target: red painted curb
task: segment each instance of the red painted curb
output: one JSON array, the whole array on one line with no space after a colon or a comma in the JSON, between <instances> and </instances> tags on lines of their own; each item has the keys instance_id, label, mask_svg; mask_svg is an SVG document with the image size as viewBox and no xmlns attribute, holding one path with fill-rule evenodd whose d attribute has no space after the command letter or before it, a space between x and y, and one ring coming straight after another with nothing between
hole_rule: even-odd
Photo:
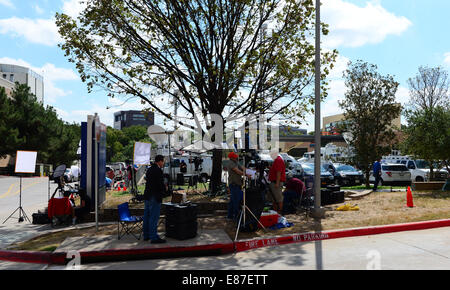
<instances>
[{"instance_id":1,"label":"red painted curb","mask_svg":"<svg viewBox=\"0 0 450 290\"><path fill-rule=\"evenodd\" d=\"M359 228L333 231L315 232L278 237L240 241L223 244L218 244L183 247L148 248L138 249L115 249L99 251L80 252L81 264L108 261L129 260L159 258L169 258L192 256L221 255L253 249L271 246L295 243L316 241L341 238L362 236L383 234L397 232L421 230L443 227L450 227L450 219L446 220L429 221L364 228ZM65 252L52 253L48 252L6 251L0 251L0 260L15 262L62 265L66 265L69 260Z\"/></svg>"},{"instance_id":2,"label":"red painted curb","mask_svg":"<svg viewBox=\"0 0 450 290\"><path fill-rule=\"evenodd\" d=\"M235 250L238 252L270 246L288 244L292 243L307 242L340 238L373 235L383 234L397 232L421 230L442 227L450 227L450 220L438 220L436 221L431 221L419 222L404 224L399 224L383 226L377 226L366 228L358 228L334 231L314 232L302 234L263 239L258 239L235 242Z\"/></svg>"},{"instance_id":3,"label":"red painted curb","mask_svg":"<svg viewBox=\"0 0 450 290\"><path fill-rule=\"evenodd\" d=\"M51 260L52 253L50 252L39 252L17 251L0 251L0 260L12 262L30 263L41 264L51 264L52 258Z\"/></svg>"},{"instance_id":4,"label":"red painted curb","mask_svg":"<svg viewBox=\"0 0 450 290\"><path fill-rule=\"evenodd\" d=\"M80 252L80 255L82 264L106 261L131 260L141 259L164 258L171 258L193 256L222 255L234 252L234 243L230 243L226 244L218 244L183 247L146 248L138 249L115 249L98 251Z\"/></svg>"}]
</instances>

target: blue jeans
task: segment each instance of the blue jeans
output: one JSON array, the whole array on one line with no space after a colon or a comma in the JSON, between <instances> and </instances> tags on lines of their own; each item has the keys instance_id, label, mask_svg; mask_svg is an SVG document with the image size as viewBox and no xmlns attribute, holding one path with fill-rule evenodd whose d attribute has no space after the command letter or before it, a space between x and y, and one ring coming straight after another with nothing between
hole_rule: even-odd
<instances>
[{"instance_id":1,"label":"blue jeans","mask_svg":"<svg viewBox=\"0 0 450 290\"><path fill-rule=\"evenodd\" d=\"M234 185L229 185L230 193L230 200L228 210L228 218L231 219L237 219L239 212L240 208L240 204L243 198L243 193L240 186Z\"/></svg>"},{"instance_id":2,"label":"blue jeans","mask_svg":"<svg viewBox=\"0 0 450 290\"><path fill-rule=\"evenodd\" d=\"M157 232L158 223L160 215L161 204L152 196L149 200L145 200L144 212L143 223L143 235L145 240L149 239L151 240L155 240L159 239Z\"/></svg>"}]
</instances>

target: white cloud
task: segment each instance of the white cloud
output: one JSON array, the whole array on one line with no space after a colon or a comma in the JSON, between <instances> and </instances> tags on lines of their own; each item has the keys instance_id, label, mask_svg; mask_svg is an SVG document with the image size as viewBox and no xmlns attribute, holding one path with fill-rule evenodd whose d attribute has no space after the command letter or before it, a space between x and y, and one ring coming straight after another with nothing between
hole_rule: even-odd
<instances>
[{"instance_id":1,"label":"white cloud","mask_svg":"<svg viewBox=\"0 0 450 290\"><path fill-rule=\"evenodd\" d=\"M76 18L84 9L86 7L86 3L80 3L80 0L67 0L69 1L65 1L63 4L62 12L72 17L72 18Z\"/></svg>"},{"instance_id":2,"label":"white cloud","mask_svg":"<svg viewBox=\"0 0 450 290\"><path fill-rule=\"evenodd\" d=\"M405 87L399 86L399 87L396 94L396 100L397 102L402 104L403 106L409 103L410 101L410 93L409 89Z\"/></svg>"},{"instance_id":3,"label":"white cloud","mask_svg":"<svg viewBox=\"0 0 450 290\"><path fill-rule=\"evenodd\" d=\"M60 81L72 81L79 80L79 77L75 73L75 72L69 69L61 68L56 67L54 64L48 63L41 67L36 67L21 59L18 60L5 57L0 59L0 63L5 64L10 64L17 65L29 68L44 77L44 102L47 104L53 104L61 97L67 96L71 94L71 91L66 91L56 86L55 82Z\"/></svg>"},{"instance_id":4,"label":"white cloud","mask_svg":"<svg viewBox=\"0 0 450 290\"><path fill-rule=\"evenodd\" d=\"M444 64L449 67L450 67L450 52L448 52L444 54Z\"/></svg>"},{"instance_id":5,"label":"white cloud","mask_svg":"<svg viewBox=\"0 0 450 290\"><path fill-rule=\"evenodd\" d=\"M48 46L53 46L57 44L61 41L58 31L58 29L55 23L54 19L37 19L21 18L13 17L6 19L0 19L0 34L6 34L11 35L15 37L22 37L31 43L40 44Z\"/></svg>"},{"instance_id":6,"label":"white cloud","mask_svg":"<svg viewBox=\"0 0 450 290\"><path fill-rule=\"evenodd\" d=\"M0 5L1 5L11 8L15 8L15 7L11 0L0 0Z\"/></svg>"},{"instance_id":7,"label":"white cloud","mask_svg":"<svg viewBox=\"0 0 450 290\"><path fill-rule=\"evenodd\" d=\"M45 12L39 5L35 4L34 6L33 4L33 8L37 14L43 14Z\"/></svg>"},{"instance_id":8,"label":"white cloud","mask_svg":"<svg viewBox=\"0 0 450 290\"><path fill-rule=\"evenodd\" d=\"M61 42L62 39L59 34L54 18L46 19L35 19L12 17L5 19L0 19L0 34L10 35L14 37L22 37L31 43L49 46L54 46ZM86 3L82 4L79 0L67 0L63 2L62 12L74 18L76 18L86 6ZM13 3L9 0L0 0L0 4L14 8ZM31 7L39 14L43 14L45 11L36 4Z\"/></svg>"},{"instance_id":9,"label":"white cloud","mask_svg":"<svg viewBox=\"0 0 450 290\"><path fill-rule=\"evenodd\" d=\"M324 38L324 45L331 48L340 47L359 47L368 44L374 44L382 42L388 35L400 35L408 29L413 24L405 17L399 17L383 8L378 1L367 2L365 7L360 7L354 4L349 3L343 0L323 0L322 17L322 21L330 25L330 34Z\"/></svg>"}]
</instances>

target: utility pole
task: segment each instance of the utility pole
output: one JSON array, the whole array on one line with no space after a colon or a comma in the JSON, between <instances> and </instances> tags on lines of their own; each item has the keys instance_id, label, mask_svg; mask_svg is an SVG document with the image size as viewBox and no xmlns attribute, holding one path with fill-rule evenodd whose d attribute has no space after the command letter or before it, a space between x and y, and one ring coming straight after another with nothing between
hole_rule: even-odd
<instances>
[{"instance_id":1,"label":"utility pole","mask_svg":"<svg viewBox=\"0 0 450 290\"><path fill-rule=\"evenodd\" d=\"M321 206L321 118L321 97L320 99L321 92L320 88L321 76L320 46L321 25L320 22L320 0L316 0L316 14L315 37L316 43L315 48L315 145L314 180L314 208L312 214L314 218L324 218L324 210Z\"/></svg>"}]
</instances>

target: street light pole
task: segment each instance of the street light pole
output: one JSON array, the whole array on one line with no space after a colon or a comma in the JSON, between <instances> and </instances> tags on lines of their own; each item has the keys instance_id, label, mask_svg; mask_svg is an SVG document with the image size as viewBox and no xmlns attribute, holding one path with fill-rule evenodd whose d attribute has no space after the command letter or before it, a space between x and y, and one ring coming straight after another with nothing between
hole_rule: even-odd
<instances>
[{"instance_id":1,"label":"street light pole","mask_svg":"<svg viewBox=\"0 0 450 290\"><path fill-rule=\"evenodd\" d=\"M320 0L316 0L316 14L315 37L315 139L314 182L314 191L315 195L314 200L314 209L312 215L316 218L322 218L324 215L324 211L321 205L321 136L321 111L320 113L321 105L321 97L320 99L321 92L320 88L321 76L320 46L321 25L320 22Z\"/></svg>"}]
</instances>

